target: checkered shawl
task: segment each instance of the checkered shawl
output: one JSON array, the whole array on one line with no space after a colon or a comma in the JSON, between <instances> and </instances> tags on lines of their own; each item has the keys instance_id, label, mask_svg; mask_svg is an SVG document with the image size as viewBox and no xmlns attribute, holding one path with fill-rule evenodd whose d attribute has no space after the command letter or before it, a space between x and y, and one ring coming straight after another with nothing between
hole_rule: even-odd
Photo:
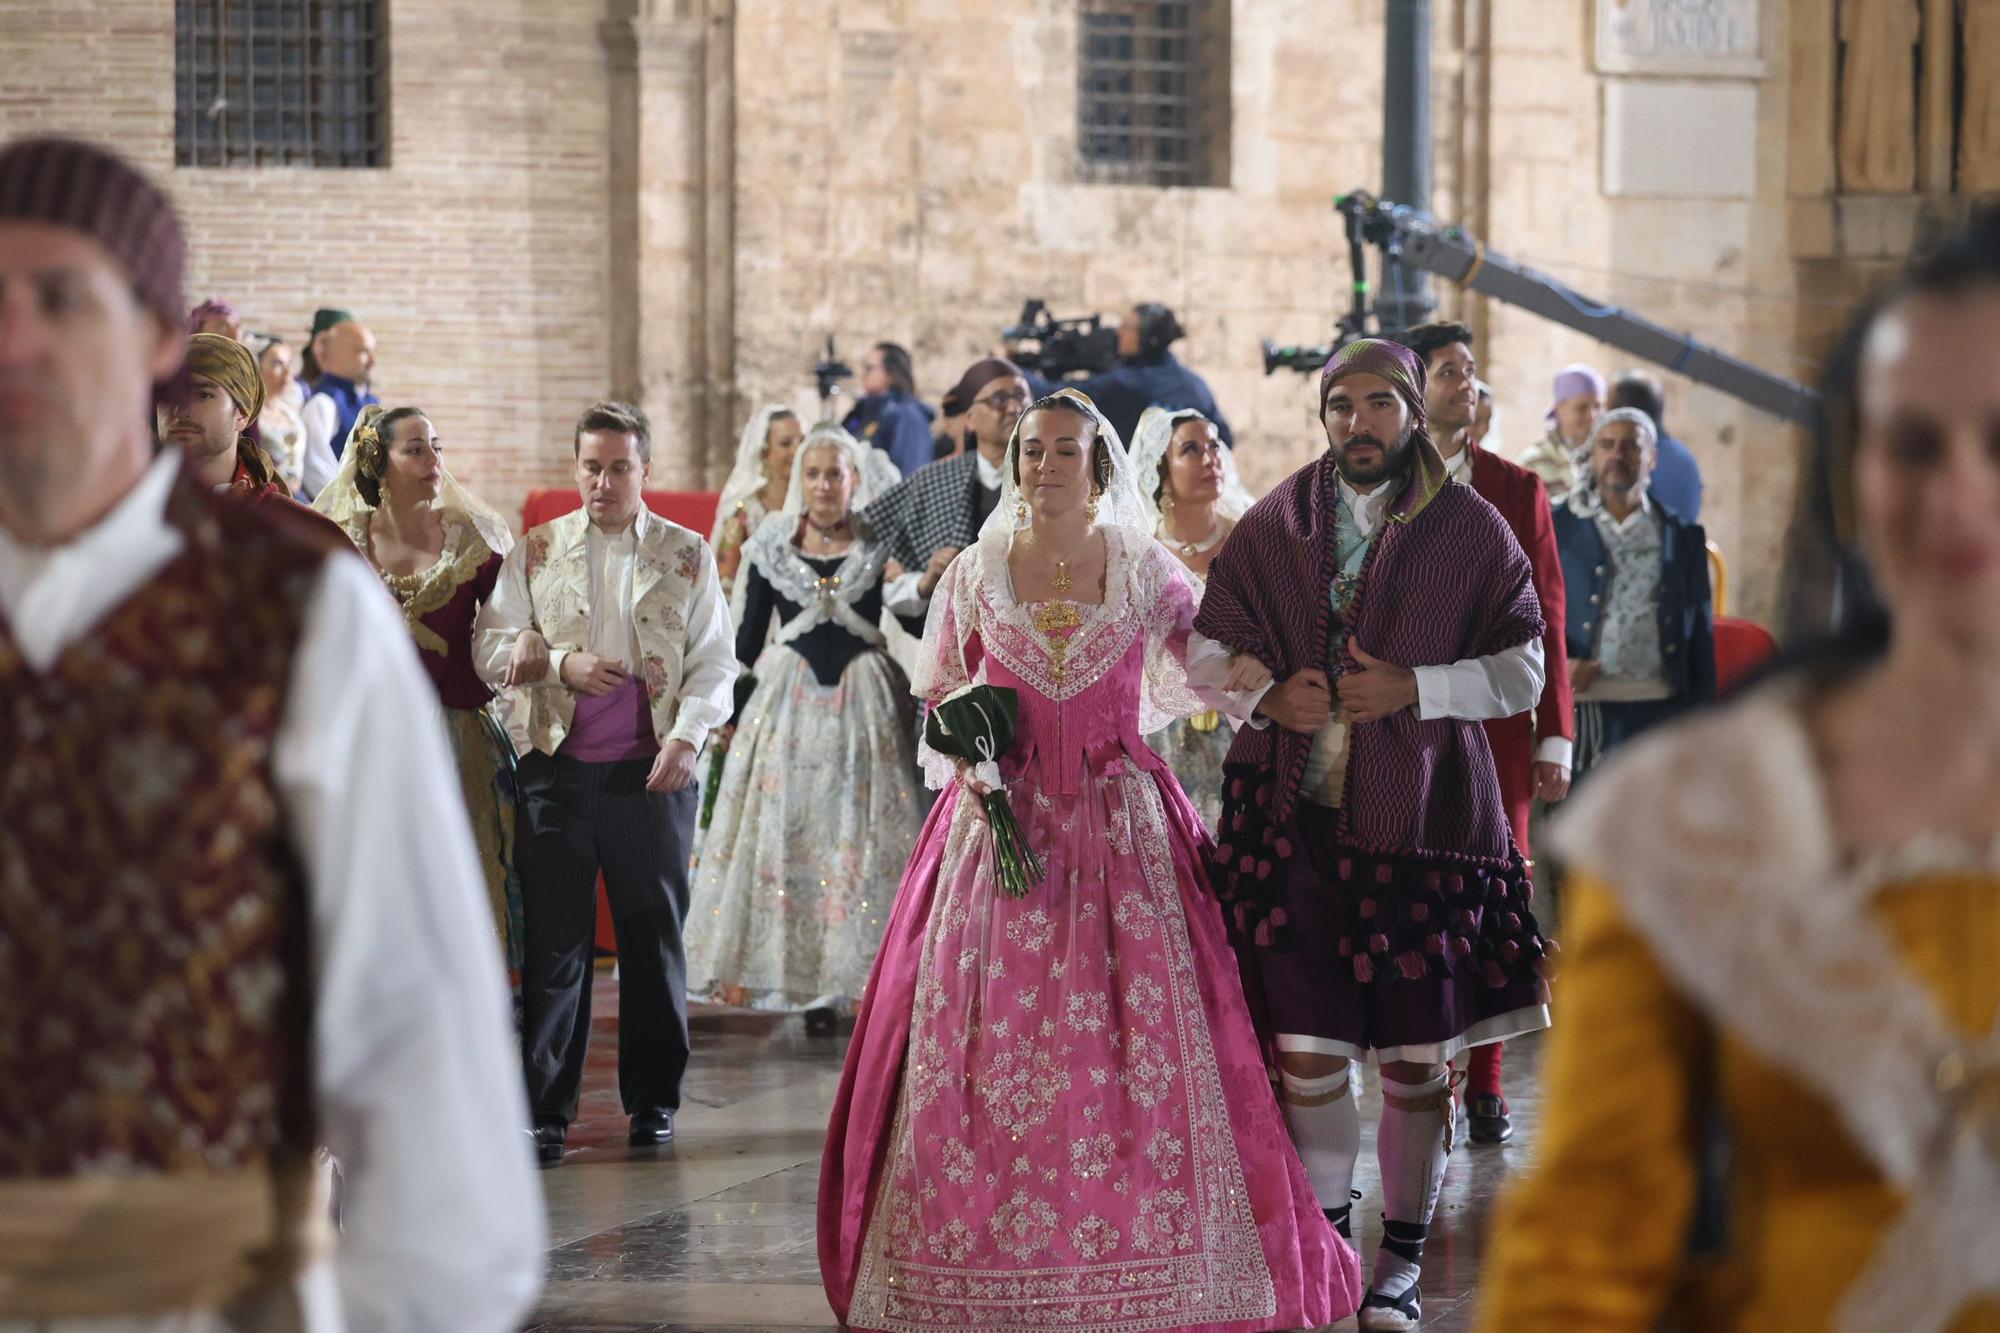
<instances>
[{"instance_id":1,"label":"checkered shawl","mask_svg":"<svg viewBox=\"0 0 2000 1333\"><path fill-rule=\"evenodd\" d=\"M1349 633L1373 656L1404 666L1438 665L1490 655L1540 637L1544 629L1528 560L1498 512L1468 486L1451 481L1415 508L1407 491L1392 508L1366 560L1347 629L1337 645L1328 590L1335 572L1336 471L1330 452L1289 478L1244 516L1214 562L1195 628L1209 638L1258 657L1280 681L1305 667L1320 666L1332 677L1359 667L1345 651ZM1353 728L1341 842L1358 851L1502 864L1514 855L1490 750L1479 722L1450 719L1421 720L1408 710L1380 722ZM1282 827L1291 817L1312 739L1274 725L1240 730L1227 760L1232 800L1255 805L1269 827Z\"/></svg>"},{"instance_id":2,"label":"checkered shawl","mask_svg":"<svg viewBox=\"0 0 2000 1333\"><path fill-rule=\"evenodd\" d=\"M874 539L886 545L890 557L908 570L921 571L935 552L946 547L964 549L974 544L991 505L982 510L976 454L970 451L929 464L882 494L864 509L861 522Z\"/></svg>"}]
</instances>

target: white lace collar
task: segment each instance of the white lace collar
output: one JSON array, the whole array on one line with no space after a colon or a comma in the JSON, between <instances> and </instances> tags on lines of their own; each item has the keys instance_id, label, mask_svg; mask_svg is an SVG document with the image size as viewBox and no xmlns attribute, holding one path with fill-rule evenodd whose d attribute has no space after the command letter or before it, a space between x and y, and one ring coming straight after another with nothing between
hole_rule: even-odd
<instances>
[{"instance_id":1,"label":"white lace collar","mask_svg":"<svg viewBox=\"0 0 2000 1333\"><path fill-rule=\"evenodd\" d=\"M742 548L744 555L782 597L803 609L779 631L778 641L786 644L819 625L832 621L874 646L883 642L879 628L862 619L853 608L880 580L888 554L884 544L855 538L831 575L824 576L792 542L798 519L782 511L764 519Z\"/></svg>"},{"instance_id":2,"label":"white lace collar","mask_svg":"<svg viewBox=\"0 0 2000 1333\"><path fill-rule=\"evenodd\" d=\"M2000 1077L2000 1034L1964 1034L1941 1012L1927 987L1911 973L1867 905L1886 875L1935 864L1936 843L1921 843L1844 868L1797 690L1779 685L1636 742L1591 779L1554 827L1554 844L1565 859L1600 876L1676 985L1719 1027L1820 1095L1885 1178L1917 1202L1888 1228L1842 1305L1839 1328L1941 1329L1966 1302L2000 1280L2000 1120L1976 1096Z\"/></svg>"},{"instance_id":3,"label":"white lace collar","mask_svg":"<svg viewBox=\"0 0 2000 1333\"><path fill-rule=\"evenodd\" d=\"M980 599L985 603L980 620L985 644L1015 673L1055 701L1065 701L1091 686L1119 661L1141 629L1141 616L1134 613L1135 600L1142 603L1137 584L1145 572L1147 551L1157 550L1167 562L1173 558L1149 538L1113 525L1102 528L1106 543L1105 595L1102 603L1063 602L1075 608L1075 623L1059 649L1037 623L1037 613L1057 603L1023 603L1015 597L1008 557L1015 534L1002 529L987 533L973 550Z\"/></svg>"}]
</instances>

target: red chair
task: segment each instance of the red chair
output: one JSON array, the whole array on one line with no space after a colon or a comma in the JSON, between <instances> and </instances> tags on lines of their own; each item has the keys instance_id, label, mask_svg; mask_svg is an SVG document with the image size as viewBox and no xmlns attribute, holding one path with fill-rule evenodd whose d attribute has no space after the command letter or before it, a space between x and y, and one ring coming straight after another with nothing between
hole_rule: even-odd
<instances>
[{"instance_id":1,"label":"red chair","mask_svg":"<svg viewBox=\"0 0 2000 1333\"><path fill-rule=\"evenodd\" d=\"M1713 621L1718 697L1728 697L1743 683L1777 656L1778 645L1770 631L1757 622L1718 615Z\"/></svg>"},{"instance_id":2,"label":"red chair","mask_svg":"<svg viewBox=\"0 0 2000 1333\"><path fill-rule=\"evenodd\" d=\"M643 491L644 502L655 514L695 531L705 538L712 530L720 498L718 493L653 490ZM580 508L581 498L574 487L545 487L532 490L525 501L523 511L523 531Z\"/></svg>"},{"instance_id":3,"label":"red chair","mask_svg":"<svg viewBox=\"0 0 2000 1333\"><path fill-rule=\"evenodd\" d=\"M653 513L695 531L705 539L712 529L720 498L719 493L649 490L643 492L644 503ZM523 509L523 532L581 507L581 497L574 487L545 487L532 490L527 496ZM608 904L600 877L597 902L595 940L597 949L602 952L615 952L615 934Z\"/></svg>"}]
</instances>

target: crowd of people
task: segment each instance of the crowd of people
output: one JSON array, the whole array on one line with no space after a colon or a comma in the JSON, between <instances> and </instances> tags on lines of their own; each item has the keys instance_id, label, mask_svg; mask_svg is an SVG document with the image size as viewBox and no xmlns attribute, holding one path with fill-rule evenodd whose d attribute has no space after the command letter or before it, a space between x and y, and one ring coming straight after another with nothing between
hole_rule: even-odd
<instances>
[{"instance_id":1,"label":"crowd of people","mask_svg":"<svg viewBox=\"0 0 2000 1333\"><path fill-rule=\"evenodd\" d=\"M1554 1026L1537 1165L1496 1220L1485 1328L1948 1327L1993 1295L2000 1174L1993 947L2000 942L2000 453L2000 222L1985 220L1871 306L1840 358L1798 568L1839 572L1846 638L1803 671L1679 723L1719 694L1700 477L1651 377L1570 365L1555 375L1546 433L1516 465L1488 447L1492 402L1471 328L1441 321L1339 347L1316 383L1323 452L1259 499L1248 493L1208 387L1172 357L1173 312L1140 304L1120 329L1124 365L1079 384L1048 384L1000 354L970 364L933 412L900 345L872 347L844 425L769 403L749 415L706 537L648 509L652 425L625 402L585 406L569 439L580 508L521 534L451 475L437 417L373 393L374 337L347 309L320 309L302 346L247 334L229 302L182 303L185 242L174 208L144 175L90 144L35 138L0 149L0 680L6 687L0 870L0 1222L51 1213L78 1220L24 1257L0 1256L0 1330L58 1322L286 1312L292 1326L509 1328L535 1292L544 1229L529 1162L560 1166L583 1088L600 880L617 929L618 1085L635 1149L674 1142L694 1000L853 1026L818 1185L821 1273L846 1327L1418 1328L1425 1249L1461 1118L1474 1145L1509 1141L1504 1043ZM1365 1268L1354 1247L1360 1064L1378 1065L1381 1245ZM1537 909L1532 812L1559 803L1566 965ZM948 752L936 724L965 700L1007 711L1010 736L976 758ZM342 1247L329 1259L323 1151L343 1168Z\"/></svg>"}]
</instances>

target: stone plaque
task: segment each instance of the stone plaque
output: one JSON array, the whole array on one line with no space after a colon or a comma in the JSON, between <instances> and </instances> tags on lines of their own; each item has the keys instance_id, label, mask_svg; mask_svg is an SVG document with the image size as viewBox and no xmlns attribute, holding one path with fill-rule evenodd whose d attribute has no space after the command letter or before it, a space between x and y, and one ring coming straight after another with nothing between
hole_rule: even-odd
<instances>
[{"instance_id":1,"label":"stone plaque","mask_svg":"<svg viewBox=\"0 0 2000 1333\"><path fill-rule=\"evenodd\" d=\"M1602 73L1723 77L1762 77L1766 72L1759 17L1761 0L1596 0L1597 66Z\"/></svg>"},{"instance_id":2,"label":"stone plaque","mask_svg":"<svg viewBox=\"0 0 2000 1333\"><path fill-rule=\"evenodd\" d=\"M1756 194L1756 146L1757 84L1747 81L1728 81L1612 78L1605 85L1603 148L1603 189L1611 197L1750 199Z\"/></svg>"}]
</instances>

